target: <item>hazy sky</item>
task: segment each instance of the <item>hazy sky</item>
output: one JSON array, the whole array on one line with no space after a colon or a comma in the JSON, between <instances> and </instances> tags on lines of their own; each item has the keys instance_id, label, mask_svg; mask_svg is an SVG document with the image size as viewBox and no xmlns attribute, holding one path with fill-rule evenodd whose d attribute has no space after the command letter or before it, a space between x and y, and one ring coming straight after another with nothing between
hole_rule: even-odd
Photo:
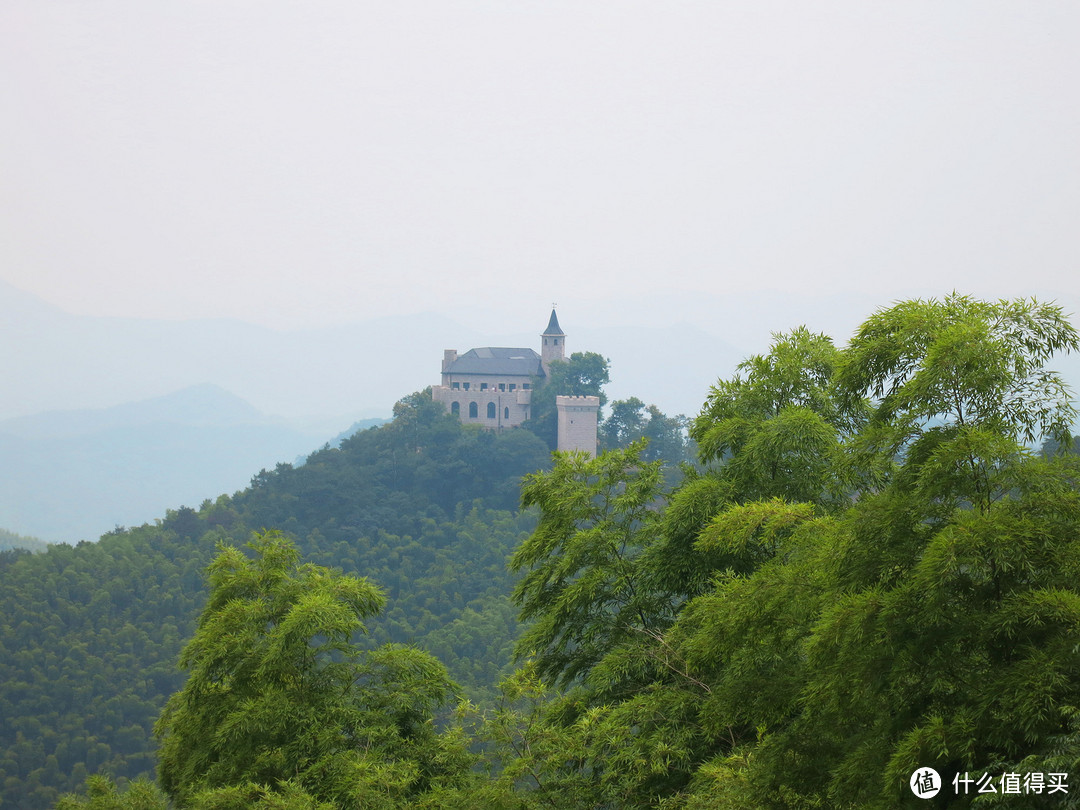
<instances>
[{"instance_id":1,"label":"hazy sky","mask_svg":"<svg viewBox=\"0 0 1080 810\"><path fill-rule=\"evenodd\" d=\"M1036 294L1079 307L1080 145L1080 4L1067 2L558 2L131 0L2 0L0 12L0 278L76 313L176 318L224 316L290 326L427 310L488 316L503 331L522 312L541 329L551 300L616 321L620 301L655 302L663 320L677 320L680 296L700 321L719 296L737 309L741 292L781 290L807 297L850 291L880 301L957 289L989 297ZM660 287L679 296L653 298Z\"/></svg>"}]
</instances>

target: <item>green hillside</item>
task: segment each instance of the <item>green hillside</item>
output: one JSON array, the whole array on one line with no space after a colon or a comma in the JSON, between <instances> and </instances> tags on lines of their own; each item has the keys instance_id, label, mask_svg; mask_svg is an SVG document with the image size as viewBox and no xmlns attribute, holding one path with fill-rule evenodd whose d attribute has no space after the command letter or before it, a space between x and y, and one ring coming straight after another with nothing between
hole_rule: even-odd
<instances>
[{"instance_id":1,"label":"green hillside","mask_svg":"<svg viewBox=\"0 0 1080 810\"><path fill-rule=\"evenodd\" d=\"M274 526L292 535L306 560L368 577L387 593L387 608L369 623L370 643L411 642L438 655L455 680L476 696L490 690L508 663L518 627L505 560L533 526L534 517L517 512L520 478L551 463L544 443L525 430L498 435L467 428L419 393L398 404L393 423L357 433L337 448L324 447L298 467L284 464L256 476L245 492L169 513L158 524L109 533L96 543L53 546L43 553L0 552L0 782L5 807L46 808L100 769L116 777L152 776L154 765L152 727L167 698L184 684L176 662L205 598L204 571L220 542L243 546L253 531Z\"/></svg>"},{"instance_id":2,"label":"green hillside","mask_svg":"<svg viewBox=\"0 0 1080 810\"><path fill-rule=\"evenodd\" d=\"M874 313L843 348L803 327L775 335L771 347L713 386L689 430L699 463L678 468L653 455L679 423L634 401L613 404L602 455L557 454L549 467L545 445L526 429L497 435L464 428L421 393L398 404L393 422L317 452L301 468L281 465L232 498L169 513L159 526L116 532L96 545L0 554L3 799L19 807L44 807L94 769L124 777L150 773L152 721L161 744L157 786L91 779L86 798L63 797L57 810L247 810L646 808L661 810L1080 806L1080 790L1067 782L1080 762L1080 472L1070 388L1050 365L1059 353L1080 350L1080 338L1059 307L1030 300L985 302L954 294L942 300L906 301ZM462 693L476 700L451 711Z\"/></svg>"}]
</instances>

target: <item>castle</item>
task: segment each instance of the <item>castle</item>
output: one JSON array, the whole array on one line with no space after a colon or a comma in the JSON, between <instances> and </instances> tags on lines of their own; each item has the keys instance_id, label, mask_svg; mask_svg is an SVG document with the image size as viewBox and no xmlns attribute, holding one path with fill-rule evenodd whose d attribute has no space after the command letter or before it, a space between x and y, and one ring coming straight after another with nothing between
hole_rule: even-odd
<instances>
[{"instance_id":1,"label":"castle","mask_svg":"<svg viewBox=\"0 0 1080 810\"><path fill-rule=\"evenodd\" d=\"M565 359L565 336L553 308L548 325L541 335L541 351L539 355L533 349L492 347L474 348L461 355L454 349L445 349L442 364L441 384L432 388L432 397L465 423L478 424L485 429L498 430L519 426L530 417L532 386L547 379L551 361ZM558 396L556 400L558 435L557 450L581 450L596 455L599 398L595 396Z\"/></svg>"}]
</instances>

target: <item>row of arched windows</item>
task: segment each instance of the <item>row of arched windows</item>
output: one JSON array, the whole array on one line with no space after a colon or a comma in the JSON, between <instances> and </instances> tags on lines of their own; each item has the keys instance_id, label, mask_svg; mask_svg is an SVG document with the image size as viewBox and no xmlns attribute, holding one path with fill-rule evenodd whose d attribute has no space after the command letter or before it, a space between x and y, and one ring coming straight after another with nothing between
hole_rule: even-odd
<instances>
[{"instance_id":1,"label":"row of arched windows","mask_svg":"<svg viewBox=\"0 0 1080 810\"><path fill-rule=\"evenodd\" d=\"M494 402L487 403L486 415L488 419L496 419L497 409ZM468 415L471 418L479 418L478 404L475 402L469 402ZM456 401L451 403L451 413L460 416L460 403ZM504 406L504 411L503 418L509 420L509 408Z\"/></svg>"}]
</instances>

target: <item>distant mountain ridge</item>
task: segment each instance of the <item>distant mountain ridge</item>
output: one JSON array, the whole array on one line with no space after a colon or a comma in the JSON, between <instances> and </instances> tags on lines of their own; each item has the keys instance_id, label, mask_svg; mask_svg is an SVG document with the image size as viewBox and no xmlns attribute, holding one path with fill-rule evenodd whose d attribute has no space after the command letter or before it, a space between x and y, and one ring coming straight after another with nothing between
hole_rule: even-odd
<instances>
[{"instance_id":1,"label":"distant mountain ridge","mask_svg":"<svg viewBox=\"0 0 1080 810\"><path fill-rule=\"evenodd\" d=\"M96 538L118 525L139 525L180 504L192 505L247 486L253 472L304 456L322 443L330 434L301 430L281 420L268 418L251 404L214 384L189 387L168 395L106 408L51 412L0 421L0 525L16 533L33 535L54 543Z\"/></svg>"},{"instance_id":2,"label":"distant mountain ridge","mask_svg":"<svg viewBox=\"0 0 1080 810\"><path fill-rule=\"evenodd\" d=\"M98 408L165 395L191 386L212 383L255 405L261 412L291 418L317 416L344 416L344 424L359 418L388 415L397 397L437 381L443 346L472 341L476 333L434 313L364 321L353 325L285 331L230 320L169 321L72 315L0 280L0 376L7 384L0 396L0 419L68 408Z\"/></svg>"},{"instance_id":3,"label":"distant mountain ridge","mask_svg":"<svg viewBox=\"0 0 1080 810\"><path fill-rule=\"evenodd\" d=\"M388 417L397 398L439 382L443 349L494 346L539 347L539 335L546 323L547 311L521 312L513 331L482 332L487 322L483 317L463 323L437 313L419 313L318 328L279 330L229 320L169 321L72 315L0 280L0 344L14 350L0 353L0 379L14 381L0 396L0 419L66 408L100 408L161 395L209 382L242 398L266 414L286 416L340 415L346 418ZM583 305L577 315L561 323L568 333L568 352L596 351L611 359L612 377L608 397L645 396L668 413L692 413L701 405L702 392L719 376L729 374L746 351L691 324L668 325L645 322L631 326L596 326L588 314L591 305Z\"/></svg>"},{"instance_id":4,"label":"distant mountain ridge","mask_svg":"<svg viewBox=\"0 0 1080 810\"><path fill-rule=\"evenodd\" d=\"M52 411L0 420L0 434L7 434L28 438L57 438L80 435L126 427L163 423L214 426L266 423L271 421L250 403L212 383L191 386L159 397L102 408L61 411Z\"/></svg>"}]
</instances>

